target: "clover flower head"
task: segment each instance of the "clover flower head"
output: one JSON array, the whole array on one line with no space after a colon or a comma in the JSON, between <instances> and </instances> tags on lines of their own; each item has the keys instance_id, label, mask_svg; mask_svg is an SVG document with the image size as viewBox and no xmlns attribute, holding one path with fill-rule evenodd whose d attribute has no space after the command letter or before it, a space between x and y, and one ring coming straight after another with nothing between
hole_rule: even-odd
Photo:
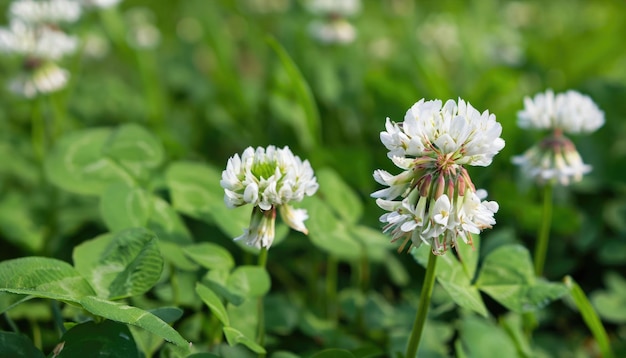
<instances>
[{"instance_id":1,"label":"clover flower head","mask_svg":"<svg viewBox=\"0 0 626 358\"><path fill-rule=\"evenodd\" d=\"M51 60L59 60L64 56L73 53L77 47L77 38L68 35L61 31L51 27L45 26L32 26L24 22L17 20L12 20L8 28L0 28L0 52L18 55L31 58Z\"/></svg>"},{"instance_id":2,"label":"clover flower head","mask_svg":"<svg viewBox=\"0 0 626 358\"><path fill-rule=\"evenodd\" d=\"M84 7L91 8L101 8L101 9L113 7L114 6L121 2L121 0L79 0L83 5Z\"/></svg>"},{"instance_id":3,"label":"clover flower head","mask_svg":"<svg viewBox=\"0 0 626 358\"><path fill-rule=\"evenodd\" d=\"M309 27L309 31L312 37L321 43L326 44L348 44L354 41L357 35L356 30L352 24L343 18L335 18L337 19L323 20L317 20L310 23Z\"/></svg>"},{"instance_id":4,"label":"clover flower head","mask_svg":"<svg viewBox=\"0 0 626 358\"><path fill-rule=\"evenodd\" d=\"M592 100L587 96L573 90L561 93L555 95L553 91L549 89L544 93L537 93L533 99L528 97L524 98L524 109L518 112L518 123L519 127L527 129L546 129L559 130L569 134L586 133L590 133L601 127L605 123L604 114Z\"/></svg>"},{"instance_id":5,"label":"clover flower head","mask_svg":"<svg viewBox=\"0 0 626 358\"><path fill-rule=\"evenodd\" d=\"M576 134L581 133L590 133L601 127L604 123L604 114L589 97L572 90L554 95L554 91L548 90L544 93L539 93L532 99L525 97L524 102L524 109L518 112L518 124L521 128L532 129L552 130L552 132L535 145L530 148L523 154L512 158L513 163L520 166L523 173L540 184L555 183L566 186L573 182L582 180L583 175L591 171L592 167L584 163L574 144L564 133Z\"/></svg>"},{"instance_id":6,"label":"clover flower head","mask_svg":"<svg viewBox=\"0 0 626 358\"><path fill-rule=\"evenodd\" d=\"M325 15L346 16L351 16L356 14L360 11L361 7L361 0L309 0L306 4L309 11L315 14Z\"/></svg>"},{"instance_id":7,"label":"clover flower head","mask_svg":"<svg viewBox=\"0 0 626 358\"><path fill-rule=\"evenodd\" d=\"M246 241L249 245L259 247L271 247L274 235L274 219L278 210L283 220L293 229L304 233L308 232L303 222L309 217L305 209L293 209L289 203L301 201L304 197L313 195L318 190L318 184L308 160L303 161L292 153L288 147L280 148L271 145L266 148L260 147L256 148L248 147L240 156L236 154L228 160L226 169L222 173L221 185L225 191L224 199L227 206L232 208L248 204L254 205L250 227L237 239Z\"/></svg>"},{"instance_id":8,"label":"clover flower head","mask_svg":"<svg viewBox=\"0 0 626 358\"><path fill-rule=\"evenodd\" d=\"M69 71L59 67L53 62L48 62L38 66L32 71L25 72L12 80L9 84L9 91L27 98L33 98L39 94L51 93L59 90L65 87L69 79Z\"/></svg>"},{"instance_id":9,"label":"clover flower head","mask_svg":"<svg viewBox=\"0 0 626 358\"><path fill-rule=\"evenodd\" d=\"M31 24L56 24L64 22L75 22L80 18L81 12L81 8L80 3L70 0L16 0L11 3L8 13L12 19L16 19Z\"/></svg>"},{"instance_id":10,"label":"clover flower head","mask_svg":"<svg viewBox=\"0 0 626 358\"><path fill-rule=\"evenodd\" d=\"M393 175L383 170L376 170L373 177L377 182L388 187L372 193L378 205L387 212L380 217L380 221L385 223L384 232L390 233L393 241L402 240L401 252L409 241L416 247L424 243L430 245L434 254L444 254L448 248L456 245L459 239L471 245L472 235L495 224L494 214L498 211L498 204L493 201L484 201L486 194L481 190L477 191L464 165L485 166L490 164L494 155L504 147L504 142L500 137L502 127L488 111L481 113L460 98L457 102L449 99L444 105L441 100L427 101L423 99L415 103L407 112L402 123L394 123L388 118L386 122L386 131L381 132L381 141L389 151L388 156L403 172Z\"/></svg>"}]
</instances>

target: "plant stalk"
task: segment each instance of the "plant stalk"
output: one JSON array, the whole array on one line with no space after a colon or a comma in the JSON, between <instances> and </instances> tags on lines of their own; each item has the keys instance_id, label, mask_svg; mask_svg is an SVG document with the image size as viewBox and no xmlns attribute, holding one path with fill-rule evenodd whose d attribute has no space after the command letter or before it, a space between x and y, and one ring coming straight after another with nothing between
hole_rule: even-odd
<instances>
[{"instance_id":1,"label":"plant stalk","mask_svg":"<svg viewBox=\"0 0 626 358\"><path fill-rule=\"evenodd\" d=\"M406 358L412 358L416 357L421 337L424 327L435 281L435 273L437 256L431 252L429 256L425 277L420 296L417 313L414 322L406 352Z\"/></svg>"},{"instance_id":2,"label":"plant stalk","mask_svg":"<svg viewBox=\"0 0 626 358\"><path fill-rule=\"evenodd\" d=\"M550 228L551 228L553 204L552 197L553 186L550 184L546 184L544 190L544 198L542 216L542 222L538 234L538 238L535 250L534 256L535 272L536 276L542 276L544 268L547 252L549 240Z\"/></svg>"},{"instance_id":3,"label":"plant stalk","mask_svg":"<svg viewBox=\"0 0 626 358\"><path fill-rule=\"evenodd\" d=\"M260 346L264 346L265 326L264 313L263 300L263 296L258 298L257 312L258 310L258 323L257 338L257 342ZM265 268L266 267L268 251L267 247L262 247L258 259L258 266ZM259 358L263 358L267 355L263 353L259 354Z\"/></svg>"}]
</instances>

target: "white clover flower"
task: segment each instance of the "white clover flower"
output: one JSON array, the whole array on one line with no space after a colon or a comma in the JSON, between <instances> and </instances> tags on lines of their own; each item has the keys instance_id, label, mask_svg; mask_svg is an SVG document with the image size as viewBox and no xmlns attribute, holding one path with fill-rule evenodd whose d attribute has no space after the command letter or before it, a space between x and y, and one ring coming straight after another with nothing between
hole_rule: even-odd
<instances>
[{"instance_id":1,"label":"white clover flower","mask_svg":"<svg viewBox=\"0 0 626 358\"><path fill-rule=\"evenodd\" d=\"M309 32L313 38L324 44L347 44L352 42L357 38L356 30L353 25L343 18L338 18L325 21L316 20L310 23L309 28Z\"/></svg>"},{"instance_id":2,"label":"white clover flower","mask_svg":"<svg viewBox=\"0 0 626 358\"><path fill-rule=\"evenodd\" d=\"M113 7L114 6L121 2L121 0L78 0L84 7L89 8L101 8L101 9Z\"/></svg>"},{"instance_id":3,"label":"white clover flower","mask_svg":"<svg viewBox=\"0 0 626 358\"><path fill-rule=\"evenodd\" d=\"M277 208L282 218L292 229L308 234L304 222L308 217L306 210L302 209L294 209L290 206L290 202L299 202L306 196L311 196L318 190L318 184L308 160L303 161L292 153L287 146L281 149L271 145L266 148L260 147L256 148L248 147L240 156L236 154L228 160L226 169L222 173L221 185L225 191L224 199L227 206L232 208L248 204L254 205L250 228L246 229L243 235L236 239L246 241L249 245L259 247L270 247L274 238L273 223ZM267 223L271 219L272 223Z\"/></svg>"},{"instance_id":4,"label":"white clover flower","mask_svg":"<svg viewBox=\"0 0 626 358\"><path fill-rule=\"evenodd\" d=\"M572 90L555 95L553 91L549 89L544 93L537 93L534 98L524 97L524 109L518 112L518 123L519 127L527 129L549 129L560 130L566 133L574 134L581 133L590 133L601 127L604 123L604 114L589 97Z\"/></svg>"},{"instance_id":5,"label":"white clover flower","mask_svg":"<svg viewBox=\"0 0 626 358\"><path fill-rule=\"evenodd\" d=\"M392 234L392 242L402 239L401 252L409 241L416 247L423 243L431 245L434 254L443 254L449 248L457 244L459 238L466 243L471 244L471 236L495 224L494 214L499 210L496 202L480 201L487 195L481 190L477 191L463 165L486 166L490 164L494 155L504 147L504 142L500 137L502 127L488 111L481 113L460 98L457 102L449 100L442 106L441 100L427 101L423 99L409 108L402 123L394 123L387 118L385 131L381 133L381 141L389 151L388 156L403 172L395 176L383 170L374 171L374 177L377 182L388 187L372 194L380 208L390 211L379 218L385 224L384 232Z\"/></svg>"},{"instance_id":6,"label":"white clover flower","mask_svg":"<svg viewBox=\"0 0 626 358\"><path fill-rule=\"evenodd\" d=\"M9 16L13 19L19 20L31 24L55 24L63 22L75 22L80 18L81 12L81 8L80 3L72 0L17 0L12 2L8 10Z\"/></svg>"},{"instance_id":7,"label":"white clover flower","mask_svg":"<svg viewBox=\"0 0 626 358\"><path fill-rule=\"evenodd\" d=\"M552 133L544 138L537 144L529 149L522 155L513 157L512 162L520 167L525 176L533 179L540 184L551 183L557 183L566 186L573 182L581 181L583 176L592 170L591 166L584 163L574 144L564 133L590 133L601 127L604 123L604 114L590 98L575 91L569 91L555 95L550 89L544 93L539 93L532 99L525 97L524 102L524 109L518 112L518 124L521 128L530 129L551 129Z\"/></svg>"},{"instance_id":8,"label":"white clover flower","mask_svg":"<svg viewBox=\"0 0 626 358\"><path fill-rule=\"evenodd\" d=\"M63 32L47 26L32 26L20 21L12 20L8 29L4 28L0 28L0 52L28 57L33 57L39 59L58 60L64 56L75 52L77 45L77 38L68 35Z\"/></svg>"},{"instance_id":9,"label":"white clover flower","mask_svg":"<svg viewBox=\"0 0 626 358\"><path fill-rule=\"evenodd\" d=\"M356 14L360 11L361 7L361 0L309 0L306 4L307 9L314 14L323 15L351 16Z\"/></svg>"},{"instance_id":10,"label":"white clover flower","mask_svg":"<svg viewBox=\"0 0 626 358\"><path fill-rule=\"evenodd\" d=\"M48 62L38 66L32 71L26 72L15 78L9 83L9 90L14 93L28 98L32 98L39 94L51 93L59 90L65 87L69 79L69 72L66 70L59 67L54 62Z\"/></svg>"}]
</instances>

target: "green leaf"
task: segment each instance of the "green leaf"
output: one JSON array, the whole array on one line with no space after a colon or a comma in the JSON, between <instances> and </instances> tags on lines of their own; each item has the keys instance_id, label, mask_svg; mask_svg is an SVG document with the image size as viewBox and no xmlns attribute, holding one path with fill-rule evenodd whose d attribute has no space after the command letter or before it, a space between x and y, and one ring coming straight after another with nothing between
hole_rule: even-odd
<instances>
[{"instance_id":1,"label":"green leaf","mask_svg":"<svg viewBox=\"0 0 626 358\"><path fill-rule=\"evenodd\" d=\"M380 231L372 228L361 225L350 226L348 230L355 240L361 243L364 251L369 259L373 262L381 263L385 261L388 256L389 250L394 247L389 238Z\"/></svg>"},{"instance_id":2,"label":"green leaf","mask_svg":"<svg viewBox=\"0 0 626 358\"><path fill-rule=\"evenodd\" d=\"M224 191L220 184L221 172L209 166L197 163L185 162L176 162L169 166L166 172L166 181L170 191L174 208L182 213L203 221L217 225L225 233L231 237L236 237L242 234L242 229L249 225L251 207L244 207L229 210L224 203Z\"/></svg>"},{"instance_id":3,"label":"green leaf","mask_svg":"<svg viewBox=\"0 0 626 358\"><path fill-rule=\"evenodd\" d=\"M56 144L52 151L45 159L45 170L47 178L54 184L63 189L74 193L92 195L100 195L113 181L121 181L131 185L134 181L129 173L118 164L104 155L103 149L112 133L112 129L99 128L97 129L89 129L73 132L61 138Z\"/></svg>"},{"instance_id":4,"label":"green leaf","mask_svg":"<svg viewBox=\"0 0 626 358\"><path fill-rule=\"evenodd\" d=\"M297 325L299 320L299 308L286 295L280 294L271 294L263 298L264 307L265 325L268 332L272 332L283 336L287 336L293 332Z\"/></svg>"},{"instance_id":5,"label":"green leaf","mask_svg":"<svg viewBox=\"0 0 626 358\"><path fill-rule=\"evenodd\" d=\"M450 250L437 258L436 275L437 280L451 297L454 302L460 306L471 310L485 317L489 314L480 295L478 288L472 285L470 277L464 267L455 256L453 251ZM423 245L412 251L414 257L421 266L426 267L427 261L431 251L431 247L427 245ZM465 260L468 260L467 264L470 265L470 260L475 262L475 259L470 259L470 255L478 256L478 252L465 253ZM459 247L465 245L464 243L459 243Z\"/></svg>"},{"instance_id":6,"label":"green leaf","mask_svg":"<svg viewBox=\"0 0 626 358\"><path fill-rule=\"evenodd\" d=\"M530 255L525 247L518 245L506 245L494 250L486 257L475 285L500 303L514 312L521 313L537 310L547 305L552 301L564 295L568 291L562 283L551 283L535 277Z\"/></svg>"},{"instance_id":7,"label":"green leaf","mask_svg":"<svg viewBox=\"0 0 626 358\"><path fill-rule=\"evenodd\" d=\"M308 212L309 218L306 224L309 230L309 238L313 244L322 250L336 256L341 259L350 260L360 259L365 252L360 242L358 242L348 230L345 224L339 221L327 205L322 202L320 198L314 196L309 198L303 203Z\"/></svg>"},{"instance_id":8,"label":"green leaf","mask_svg":"<svg viewBox=\"0 0 626 358\"><path fill-rule=\"evenodd\" d=\"M237 306L242 304L245 300L245 298L239 294L231 291L227 286L228 279L230 275L230 271L228 270L215 269L210 271L204 276L203 282L217 294L225 299L229 302Z\"/></svg>"},{"instance_id":9,"label":"green leaf","mask_svg":"<svg viewBox=\"0 0 626 358\"><path fill-rule=\"evenodd\" d=\"M467 316L461 321L460 332L462 345L468 358L476 358L491 357L496 351L498 356L505 357L517 357L517 351L514 344L505 332L491 321L474 316Z\"/></svg>"},{"instance_id":10,"label":"green leaf","mask_svg":"<svg viewBox=\"0 0 626 358\"><path fill-rule=\"evenodd\" d=\"M161 319L149 312L135 307L113 302L100 298L92 296L81 298L80 303L86 310L95 315L119 322L133 325L142 328L175 344L184 348L188 348L189 344L179 333Z\"/></svg>"},{"instance_id":11,"label":"green leaf","mask_svg":"<svg viewBox=\"0 0 626 358\"><path fill-rule=\"evenodd\" d=\"M347 350L341 349L332 348L330 349L326 349L322 351L318 352L311 356L311 358L356 358L354 354Z\"/></svg>"},{"instance_id":12,"label":"green leaf","mask_svg":"<svg viewBox=\"0 0 626 358\"><path fill-rule=\"evenodd\" d=\"M626 324L626 280L618 274L613 272L610 272L605 275L604 280L607 286L607 290L600 290L596 291L591 294L591 300L594 306L602 318L610 322L618 324Z\"/></svg>"},{"instance_id":13,"label":"green leaf","mask_svg":"<svg viewBox=\"0 0 626 358\"><path fill-rule=\"evenodd\" d=\"M260 354L265 354L266 352L264 348L258 344L248 337L247 337L241 332L234 328L230 327L224 327L223 330L229 345L233 346L237 344L241 344L245 346L254 352Z\"/></svg>"},{"instance_id":14,"label":"green leaf","mask_svg":"<svg viewBox=\"0 0 626 358\"><path fill-rule=\"evenodd\" d=\"M323 168L315 172L320 188L318 193L332 210L338 216L346 222L352 224L356 223L360 218L363 212L363 206L361 201L355 192L342 179L335 171L329 168Z\"/></svg>"},{"instance_id":15,"label":"green leaf","mask_svg":"<svg viewBox=\"0 0 626 358\"><path fill-rule=\"evenodd\" d=\"M114 232L133 227L145 227L151 214L151 202L150 194L141 188L133 187L121 182L117 182L107 187L102 194L100 201L100 210L103 220L110 231Z\"/></svg>"},{"instance_id":16,"label":"green leaf","mask_svg":"<svg viewBox=\"0 0 626 358\"><path fill-rule=\"evenodd\" d=\"M89 356L98 357L137 357L139 353L132 335L129 329L126 325L112 321L105 321L100 323L88 322L76 325L66 332L61 339L63 346L56 358L70 358L84 356L87 351Z\"/></svg>"},{"instance_id":17,"label":"green leaf","mask_svg":"<svg viewBox=\"0 0 626 358\"><path fill-rule=\"evenodd\" d=\"M198 265L187 257L184 252L184 248L177 243L161 240L159 243L161 254L165 261L172 264L176 267L182 270L189 271L196 271L199 267Z\"/></svg>"},{"instance_id":18,"label":"green leaf","mask_svg":"<svg viewBox=\"0 0 626 358\"><path fill-rule=\"evenodd\" d=\"M74 248L73 258L77 270L87 277L94 287L99 297L117 299L145 293L159 280L163 265L163 260L160 254L157 237L145 228L132 228L120 232L114 235L109 234L100 236L92 240L86 241Z\"/></svg>"},{"instance_id":19,"label":"green leaf","mask_svg":"<svg viewBox=\"0 0 626 358\"><path fill-rule=\"evenodd\" d=\"M28 337L21 334L10 332L4 332L0 331L0 357L15 357L42 358L46 357L42 352L35 347L33 343Z\"/></svg>"},{"instance_id":20,"label":"green leaf","mask_svg":"<svg viewBox=\"0 0 626 358\"><path fill-rule=\"evenodd\" d=\"M219 297L209 288L197 282L196 287L196 292L200 297L205 304L210 308L212 313L218 318L223 325L228 326L230 325L230 321L225 307Z\"/></svg>"},{"instance_id":21,"label":"green leaf","mask_svg":"<svg viewBox=\"0 0 626 358\"><path fill-rule=\"evenodd\" d=\"M31 213L29 197L20 193L10 191L5 193L0 201L0 230L3 236L8 241L31 252L41 252L45 244L44 233L44 227L33 221L33 213Z\"/></svg>"},{"instance_id":22,"label":"green leaf","mask_svg":"<svg viewBox=\"0 0 626 358\"><path fill-rule=\"evenodd\" d=\"M193 242L192 236L179 215L168 202L156 196L152 196L151 201L152 205L151 210L151 214L147 226L159 238L161 243L165 241L180 244L189 244Z\"/></svg>"},{"instance_id":23,"label":"green leaf","mask_svg":"<svg viewBox=\"0 0 626 358\"><path fill-rule=\"evenodd\" d=\"M597 342L603 357L606 358L611 358L615 356L611 348L611 345L606 331L596 312L583 291L580 287L570 276L566 276L564 281L577 307L580 312L585 323L593 335Z\"/></svg>"},{"instance_id":24,"label":"green leaf","mask_svg":"<svg viewBox=\"0 0 626 358\"><path fill-rule=\"evenodd\" d=\"M212 269L223 270L228 270L234 267L235 263L231 254L221 246L213 243L205 242L188 246L183 249L184 253L194 261L203 267L212 270Z\"/></svg>"},{"instance_id":25,"label":"green leaf","mask_svg":"<svg viewBox=\"0 0 626 358\"><path fill-rule=\"evenodd\" d=\"M53 299L70 302L76 302L82 297L95 294L95 292L86 280L70 265L66 262L51 258L39 257L25 257L21 258L0 262L0 291L26 295L31 295L36 297Z\"/></svg>"},{"instance_id":26,"label":"green leaf","mask_svg":"<svg viewBox=\"0 0 626 358\"><path fill-rule=\"evenodd\" d=\"M145 129L137 124L130 123L120 126L112 132L102 148L103 154L112 159L119 164L136 177L143 177L152 169L157 168L162 162L164 157L162 144L157 138Z\"/></svg>"},{"instance_id":27,"label":"green leaf","mask_svg":"<svg viewBox=\"0 0 626 358\"><path fill-rule=\"evenodd\" d=\"M305 123L294 123L294 127L300 143L302 147L309 151L316 147L320 141L321 135L321 123L315 101L311 90L303 75L283 47L272 37L267 37L266 40L279 57L284 69L286 72L291 83L289 87L293 90L294 95L304 111Z\"/></svg>"},{"instance_id":28,"label":"green leaf","mask_svg":"<svg viewBox=\"0 0 626 358\"><path fill-rule=\"evenodd\" d=\"M229 275L227 282L227 287L229 290L237 295L247 298L256 298L264 295L269 291L271 283L269 275L265 269L265 268L257 266L239 266Z\"/></svg>"},{"instance_id":29,"label":"green leaf","mask_svg":"<svg viewBox=\"0 0 626 358\"><path fill-rule=\"evenodd\" d=\"M515 345L521 357L534 357L535 355L531 347L531 343L529 342L529 338L526 334L525 335L522 316L513 312L510 312L500 318L499 321L500 326L505 330Z\"/></svg>"},{"instance_id":30,"label":"green leaf","mask_svg":"<svg viewBox=\"0 0 626 358\"><path fill-rule=\"evenodd\" d=\"M173 323L180 319L185 311L177 307L160 307L155 309L150 310L150 312L159 318L167 323Z\"/></svg>"}]
</instances>

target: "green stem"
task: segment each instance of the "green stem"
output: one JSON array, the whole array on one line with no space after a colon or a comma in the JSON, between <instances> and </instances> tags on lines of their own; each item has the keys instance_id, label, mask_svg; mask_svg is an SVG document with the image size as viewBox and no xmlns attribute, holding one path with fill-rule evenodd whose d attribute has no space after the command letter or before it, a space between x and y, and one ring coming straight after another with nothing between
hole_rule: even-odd
<instances>
[{"instance_id":1,"label":"green stem","mask_svg":"<svg viewBox=\"0 0 626 358\"><path fill-rule=\"evenodd\" d=\"M55 300L51 300L51 308L54 320L59 336L59 338L63 336L63 335L66 331L65 327L63 324L63 318L61 312L60 306L58 301Z\"/></svg>"},{"instance_id":2,"label":"green stem","mask_svg":"<svg viewBox=\"0 0 626 358\"><path fill-rule=\"evenodd\" d=\"M535 274L538 276L542 276L547 252L550 230L552 219L552 185L546 183L544 190L544 196L542 222L538 235L538 239L536 244L534 257L535 269Z\"/></svg>"},{"instance_id":3,"label":"green stem","mask_svg":"<svg viewBox=\"0 0 626 358\"><path fill-rule=\"evenodd\" d=\"M609 339L607 333L593 307L587 298L584 292L574 280L569 276L565 276L564 281L565 285L569 288L571 296L580 312L585 323L593 335L598 345L601 352L601 356L605 358L614 358L615 356L611 348Z\"/></svg>"},{"instance_id":4,"label":"green stem","mask_svg":"<svg viewBox=\"0 0 626 358\"><path fill-rule=\"evenodd\" d=\"M337 322L338 318L337 305L336 307L337 297L338 263L337 258L332 255L329 255L327 260L326 281L326 297L327 315L328 319L333 322Z\"/></svg>"},{"instance_id":5,"label":"green stem","mask_svg":"<svg viewBox=\"0 0 626 358\"><path fill-rule=\"evenodd\" d=\"M264 317L263 296L258 298L257 313L258 311L258 320L257 341L260 346L264 346L265 334L265 322ZM258 266L265 268L266 267L268 251L267 247L262 247L258 259ZM263 353L259 354L259 358L264 358L266 355Z\"/></svg>"},{"instance_id":6,"label":"green stem","mask_svg":"<svg viewBox=\"0 0 626 358\"><path fill-rule=\"evenodd\" d=\"M37 99L35 99L32 107L31 118L31 139L34 153L36 158L42 163L45 151L46 134L44 119L41 110L41 101L38 97Z\"/></svg>"},{"instance_id":7,"label":"green stem","mask_svg":"<svg viewBox=\"0 0 626 358\"><path fill-rule=\"evenodd\" d=\"M13 332L18 333L20 333L20 331L18 327L13 320L8 314L7 312L4 312L3 317L4 315L5 320Z\"/></svg>"},{"instance_id":8,"label":"green stem","mask_svg":"<svg viewBox=\"0 0 626 358\"><path fill-rule=\"evenodd\" d=\"M61 95L57 93L48 96L49 101L50 105L53 115L53 120L51 134L51 144L54 144L57 138L61 136L64 131L65 127L65 107L63 99L59 96Z\"/></svg>"},{"instance_id":9,"label":"green stem","mask_svg":"<svg viewBox=\"0 0 626 358\"><path fill-rule=\"evenodd\" d=\"M417 311L406 353L406 358L412 358L416 357L417 352L427 315L435 280L435 273L437 256L431 252L429 256L428 262Z\"/></svg>"}]
</instances>

